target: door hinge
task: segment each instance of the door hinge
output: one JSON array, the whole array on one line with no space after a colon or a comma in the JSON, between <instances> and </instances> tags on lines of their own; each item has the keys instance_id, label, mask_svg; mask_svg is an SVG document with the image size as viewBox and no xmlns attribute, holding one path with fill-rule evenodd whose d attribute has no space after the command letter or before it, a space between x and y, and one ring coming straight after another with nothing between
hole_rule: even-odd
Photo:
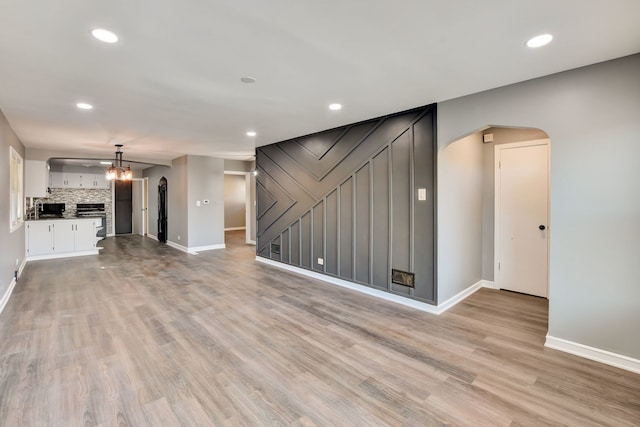
<instances>
[{"instance_id":1,"label":"door hinge","mask_svg":"<svg viewBox=\"0 0 640 427\"><path fill-rule=\"evenodd\" d=\"M499 261L498 266L498 267L499 272L501 268L501 264Z\"/></svg>"},{"instance_id":2,"label":"door hinge","mask_svg":"<svg viewBox=\"0 0 640 427\"><path fill-rule=\"evenodd\" d=\"M499 169L501 169L501 161L499 161Z\"/></svg>"}]
</instances>

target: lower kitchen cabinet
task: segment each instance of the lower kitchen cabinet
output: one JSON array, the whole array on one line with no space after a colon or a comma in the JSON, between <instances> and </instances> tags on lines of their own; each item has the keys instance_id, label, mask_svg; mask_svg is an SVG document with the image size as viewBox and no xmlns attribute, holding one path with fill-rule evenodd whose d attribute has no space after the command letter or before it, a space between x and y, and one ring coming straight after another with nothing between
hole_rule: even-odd
<instances>
[{"instance_id":1,"label":"lower kitchen cabinet","mask_svg":"<svg viewBox=\"0 0 640 427\"><path fill-rule=\"evenodd\" d=\"M101 227L101 222L94 219L80 219L76 220L46 220L28 221L26 231L26 251L27 258L54 258L66 256L97 254L96 244L99 239L96 235L98 228Z\"/></svg>"}]
</instances>

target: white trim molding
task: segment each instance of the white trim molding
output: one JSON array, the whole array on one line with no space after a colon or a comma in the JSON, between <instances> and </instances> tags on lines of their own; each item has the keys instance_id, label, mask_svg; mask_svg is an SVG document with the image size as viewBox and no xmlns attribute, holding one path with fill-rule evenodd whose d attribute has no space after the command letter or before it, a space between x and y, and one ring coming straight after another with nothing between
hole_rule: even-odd
<instances>
[{"instance_id":1,"label":"white trim molding","mask_svg":"<svg viewBox=\"0 0 640 427\"><path fill-rule=\"evenodd\" d=\"M18 269L18 278L20 278L25 267L27 262L27 258L25 257L20 265Z\"/></svg>"},{"instance_id":2,"label":"white trim molding","mask_svg":"<svg viewBox=\"0 0 640 427\"><path fill-rule=\"evenodd\" d=\"M256 256L256 261L269 265L323 281L327 283L335 285L349 289L385 300L393 302L432 314L440 314L435 306L430 304L407 298L372 288L320 273L315 272L287 264Z\"/></svg>"},{"instance_id":3,"label":"white trim molding","mask_svg":"<svg viewBox=\"0 0 640 427\"><path fill-rule=\"evenodd\" d=\"M248 240L250 239L246 240L246 243L252 245L256 246L254 245L256 245L256 241L254 240Z\"/></svg>"},{"instance_id":4,"label":"white trim molding","mask_svg":"<svg viewBox=\"0 0 640 427\"><path fill-rule=\"evenodd\" d=\"M167 240L166 243L169 246L176 249L186 253L190 253L188 248L186 247L171 241Z\"/></svg>"},{"instance_id":5,"label":"white trim molding","mask_svg":"<svg viewBox=\"0 0 640 427\"><path fill-rule=\"evenodd\" d=\"M575 355L581 357L608 365L640 374L640 360L623 355L563 339L547 335L545 343L545 347Z\"/></svg>"},{"instance_id":6,"label":"white trim molding","mask_svg":"<svg viewBox=\"0 0 640 427\"><path fill-rule=\"evenodd\" d=\"M146 236L151 239L157 241L158 241L158 240L157 236L147 233L147 235Z\"/></svg>"},{"instance_id":7,"label":"white trim molding","mask_svg":"<svg viewBox=\"0 0 640 427\"><path fill-rule=\"evenodd\" d=\"M16 284L17 283L15 278L12 278L12 279L4 294L0 300L0 314L3 311L11 296L13 290Z\"/></svg>"},{"instance_id":8,"label":"white trim molding","mask_svg":"<svg viewBox=\"0 0 640 427\"><path fill-rule=\"evenodd\" d=\"M83 256L94 255L99 255L100 251L103 247L97 247L94 249L85 251L71 252L62 253L56 254L38 255L34 256L30 256L26 258L27 261L46 260L52 259L67 258Z\"/></svg>"},{"instance_id":9,"label":"white trim molding","mask_svg":"<svg viewBox=\"0 0 640 427\"><path fill-rule=\"evenodd\" d=\"M246 227L244 226L242 227L232 227L224 228L224 231L231 231L246 230Z\"/></svg>"},{"instance_id":10,"label":"white trim molding","mask_svg":"<svg viewBox=\"0 0 640 427\"><path fill-rule=\"evenodd\" d=\"M188 248L188 252L192 254L196 254L196 255L200 252L212 250L223 249L227 248L225 244L216 244L214 245L202 246L194 247L190 247Z\"/></svg>"},{"instance_id":11,"label":"white trim molding","mask_svg":"<svg viewBox=\"0 0 640 427\"><path fill-rule=\"evenodd\" d=\"M205 251L217 249L224 249L226 248L225 244L220 244L204 246L191 247L187 247L183 246L171 241L167 241L166 244L169 246L179 250L186 253L193 255L197 255L201 251Z\"/></svg>"},{"instance_id":12,"label":"white trim molding","mask_svg":"<svg viewBox=\"0 0 640 427\"><path fill-rule=\"evenodd\" d=\"M372 288L334 277L275 261L262 257L256 256L256 261L323 281L327 283L339 286L379 298L433 314L438 315L443 313L483 287L496 289L495 284L490 281L481 280L465 289L444 302L436 306L387 292Z\"/></svg>"}]
</instances>

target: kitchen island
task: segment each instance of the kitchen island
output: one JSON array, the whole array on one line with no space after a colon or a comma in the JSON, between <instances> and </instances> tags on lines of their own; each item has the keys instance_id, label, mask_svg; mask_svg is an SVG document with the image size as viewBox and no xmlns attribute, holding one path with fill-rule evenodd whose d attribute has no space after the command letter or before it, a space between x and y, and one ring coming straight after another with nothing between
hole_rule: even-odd
<instances>
[{"instance_id":1,"label":"kitchen island","mask_svg":"<svg viewBox=\"0 0 640 427\"><path fill-rule=\"evenodd\" d=\"M27 261L99 254L101 248L97 246L97 242L102 239L96 235L102 228L102 220L98 218L72 218L64 219L43 219L26 221L25 244Z\"/></svg>"}]
</instances>

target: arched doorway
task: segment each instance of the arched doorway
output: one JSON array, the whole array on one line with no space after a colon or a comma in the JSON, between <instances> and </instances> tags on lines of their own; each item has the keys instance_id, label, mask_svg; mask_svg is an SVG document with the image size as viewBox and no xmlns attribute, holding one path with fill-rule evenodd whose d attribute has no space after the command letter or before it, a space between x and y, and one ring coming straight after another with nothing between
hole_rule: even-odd
<instances>
[{"instance_id":1,"label":"arched doorway","mask_svg":"<svg viewBox=\"0 0 640 427\"><path fill-rule=\"evenodd\" d=\"M162 242L166 242L168 234L167 201L167 193L168 187L167 180L164 176L159 180L158 191L158 240Z\"/></svg>"}]
</instances>

